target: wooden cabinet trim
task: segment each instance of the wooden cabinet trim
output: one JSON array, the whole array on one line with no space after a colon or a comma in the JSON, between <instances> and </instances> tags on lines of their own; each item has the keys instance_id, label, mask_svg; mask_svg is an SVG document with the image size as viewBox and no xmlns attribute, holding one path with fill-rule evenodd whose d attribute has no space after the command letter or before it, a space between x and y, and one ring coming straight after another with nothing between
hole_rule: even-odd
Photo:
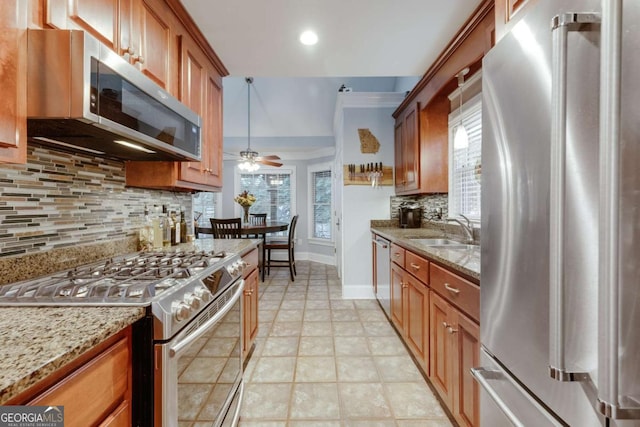
<instances>
[{"instance_id":1,"label":"wooden cabinet trim","mask_svg":"<svg viewBox=\"0 0 640 427\"><path fill-rule=\"evenodd\" d=\"M405 269L414 276L426 285L429 285L429 261L422 257L412 252L407 250L405 253Z\"/></svg>"},{"instance_id":2,"label":"wooden cabinet trim","mask_svg":"<svg viewBox=\"0 0 640 427\"><path fill-rule=\"evenodd\" d=\"M433 290L439 294L462 311L466 313L477 322L479 321L480 299L480 287L464 279L448 270L436 265L431 265L430 270L430 284Z\"/></svg>"},{"instance_id":3,"label":"wooden cabinet trim","mask_svg":"<svg viewBox=\"0 0 640 427\"><path fill-rule=\"evenodd\" d=\"M403 268L405 267L405 249L400 246L393 243L391 245L391 249L390 253L391 261L396 264Z\"/></svg>"}]
</instances>

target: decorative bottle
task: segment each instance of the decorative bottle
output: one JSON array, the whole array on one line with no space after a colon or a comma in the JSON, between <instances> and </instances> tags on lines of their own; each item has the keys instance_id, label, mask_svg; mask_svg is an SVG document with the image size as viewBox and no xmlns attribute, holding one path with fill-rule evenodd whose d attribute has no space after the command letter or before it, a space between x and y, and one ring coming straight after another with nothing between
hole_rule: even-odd
<instances>
[{"instance_id":1,"label":"decorative bottle","mask_svg":"<svg viewBox=\"0 0 640 427\"><path fill-rule=\"evenodd\" d=\"M161 219L160 207L158 205L154 205L153 216L152 220L153 230L153 248L158 249L162 248L163 244L162 239L163 241L162 217Z\"/></svg>"},{"instance_id":2,"label":"decorative bottle","mask_svg":"<svg viewBox=\"0 0 640 427\"><path fill-rule=\"evenodd\" d=\"M187 225L185 215L185 211L183 210L181 211L180 226L180 240L183 244L187 242Z\"/></svg>"},{"instance_id":3,"label":"decorative bottle","mask_svg":"<svg viewBox=\"0 0 640 427\"><path fill-rule=\"evenodd\" d=\"M148 208L145 204L143 223L139 231L139 248L142 250L148 250L152 249L154 240L154 232L153 225L150 218Z\"/></svg>"},{"instance_id":4,"label":"decorative bottle","mask_svg":"<svg viewBox=\"0 0 640 427\"><path fill-rule=\"evenodd\" d=\"M171 245L172 236L171 232L172 228L171 219L167 210L166 205L163 205L163 212L162 227L163 237L162 239L163 247L170 247Z\"/></svg>"}]
</instances>

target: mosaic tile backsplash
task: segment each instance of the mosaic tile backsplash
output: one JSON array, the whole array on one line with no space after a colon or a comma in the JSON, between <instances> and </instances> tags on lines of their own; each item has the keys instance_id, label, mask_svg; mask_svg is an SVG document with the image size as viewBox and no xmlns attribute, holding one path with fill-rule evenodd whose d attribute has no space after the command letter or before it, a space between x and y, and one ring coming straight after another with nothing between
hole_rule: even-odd
<instances>
[{"instance_id":1,"label":"mosaic tile backsplash","mask_svg":"<svg viewBox=\"0 0 640 427\"><path fill-rule=\"evenodd\" d=\"M125 187L124 162L52 150L38 146L28 146L27 165L0 165L0 257L28 254L84 244L105 242L134 237L142 223L145 204L149 206L167 204L172 210L184 209L187 215L186 222L191 225L191 195L187 193L177 193Z\"/></svg>"},{"instance_id":2,"label":"mosaic tile backsplash","mask_svg":"<svg viewBox=\"0 0 640 427\"><path fill-rule=\"evenodd\" d=\"M392 196L390 199L391 219L399 220L399 205L404 202L417 202L423 206L422 215L423 222L428 220L435 221L440 221L446 219L448 216L448 194L444 193L445 194L434 194L415 196Z\"/></svg>"}]
</instances>

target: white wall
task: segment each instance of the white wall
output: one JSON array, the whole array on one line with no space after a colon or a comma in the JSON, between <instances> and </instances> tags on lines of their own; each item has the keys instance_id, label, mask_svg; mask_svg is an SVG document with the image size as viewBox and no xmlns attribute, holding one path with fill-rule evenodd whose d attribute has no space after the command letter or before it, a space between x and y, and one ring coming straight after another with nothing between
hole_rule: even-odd
<instances>
[{"instance_id":1,"label":"white wall","mask_svg":"<svg viewBox=\"0 0 640 427\"><path fill-rule=\"evenodd\" d=\"M394 121L392 114L404 97L404 94L387 93L385 94L372 94L367 99L367 94L342 94L338 102L336 114L336 145L341 144L335 150L342 155L339 164L358 164L382 161L385 166L392 166L394 158ZM341 271L343 298L373 298L372 283L372 262L370 224L371 219L390 219L389 199L394 192L393 186L381 186L375 189L370 186L348 185L341 188L342 219L341 236ZM376 136L381 146L378 153L361 153L358 132L359 128L367 128Z\"/></svg>"}]
</instances>

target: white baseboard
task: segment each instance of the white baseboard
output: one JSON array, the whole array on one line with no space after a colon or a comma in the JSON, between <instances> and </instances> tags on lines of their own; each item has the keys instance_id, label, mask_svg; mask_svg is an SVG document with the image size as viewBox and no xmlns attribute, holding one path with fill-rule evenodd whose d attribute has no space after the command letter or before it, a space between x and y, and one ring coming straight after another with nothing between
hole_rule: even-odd
<instances>
[{"instance_id":1,"label":"white baseboard","mask_svg":"<svg viewBox=\"0 0 640 427\"><path fill-rule=\"evenodd\" d=\"M311 261L334 266L336 265L334 256L330 256L307 252L295 252L295 257L296 261ZM277 256L276 252L273 252L272 256L272 260L282 260L286 258L284 257Z\"/></svg>"}]
</instances>

